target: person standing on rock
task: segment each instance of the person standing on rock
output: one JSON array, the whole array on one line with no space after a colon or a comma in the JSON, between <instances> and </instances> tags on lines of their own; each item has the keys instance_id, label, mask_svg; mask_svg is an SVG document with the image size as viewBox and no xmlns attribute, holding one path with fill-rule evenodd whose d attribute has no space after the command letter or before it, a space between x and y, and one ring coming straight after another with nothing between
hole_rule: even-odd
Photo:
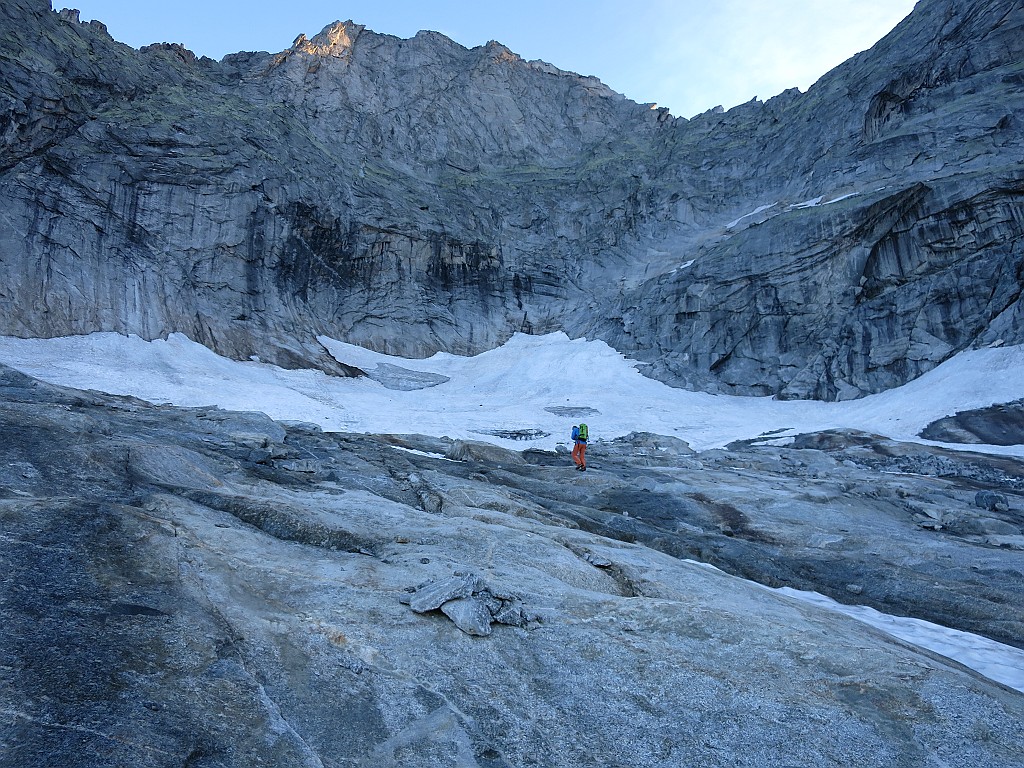
<instances>
[{"instance_id":1,"label":"person standing on rock","mask_svg":"<svg viewBox=\"0 0 1024 768\"><path fill-rule=\"evenodd\" d=\"M579 425L572 428L572 438L574 442L574 447L571 454L578 471L586 471L586 466L585 453L589 436L588 431L588 427L584 422Z\"/></svg>"}]
</instances>

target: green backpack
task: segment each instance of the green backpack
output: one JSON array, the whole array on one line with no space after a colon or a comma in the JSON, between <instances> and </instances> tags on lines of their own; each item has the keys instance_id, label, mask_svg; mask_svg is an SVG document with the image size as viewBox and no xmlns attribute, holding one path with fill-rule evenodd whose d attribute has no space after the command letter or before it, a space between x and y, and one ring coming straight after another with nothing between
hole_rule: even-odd
<instances>
[{"instance_id":1,"label":"green backpack","mask_svg":"<svg viewBox=\"0 0 1024 768\"><path fill-rule=\"evenodd\" d=\"M584 441L588 441L588 428L586 424L579 424L579 432L578 439Z\"/></svg>"}]
</instances>

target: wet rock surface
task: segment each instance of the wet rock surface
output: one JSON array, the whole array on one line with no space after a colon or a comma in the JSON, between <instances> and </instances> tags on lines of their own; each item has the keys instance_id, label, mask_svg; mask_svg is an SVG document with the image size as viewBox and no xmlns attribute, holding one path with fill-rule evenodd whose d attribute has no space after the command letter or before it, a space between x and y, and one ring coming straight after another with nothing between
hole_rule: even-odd
<instances>
[{"instance_id":1,"label":"wet rock surface","mask_svg":"<svg viewBox=\"0 0 1024 768\"><path fill-rule=\"evenodd\" d=\"M423 437L336 434L208 408L181 409L48 385L0 368L0 596L0 739L3 765L132 766L367 765L451 766L700 765L925 765L937 753L946 763L1015 767L1024 746L1024 696L849 619L785 598L729 575L820 592L892 613L921 617L1024 647L1024 469L1017 460L889 442L860 432L803 435L790 446L741 445L696 454L679 440L644 434L590 445L588 473L575 473L566 455Z\"/></svg>"}]
</instances>

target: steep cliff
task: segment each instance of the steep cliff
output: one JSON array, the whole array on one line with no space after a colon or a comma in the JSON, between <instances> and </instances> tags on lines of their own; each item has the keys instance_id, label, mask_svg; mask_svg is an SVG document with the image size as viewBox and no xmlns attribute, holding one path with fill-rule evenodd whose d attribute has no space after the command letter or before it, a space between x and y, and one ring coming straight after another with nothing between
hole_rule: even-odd
<instances>
[{"instance_id":1,"label":"steep cliff","mask_svg":"<svg viewBox=\"0 0 1024 768\"><path fill-rule=\"evenodd\" d=\"M0 201L0 333L43 337L111 329L153 338L178 330L224 354L345 372L314 341L319 333L394 353L481 352L519 330L597 336L649 364L653 375L684 386L795 397L847 398L901 384L972 343L1024 341L1020 310L1024 173L1024 9L1009 0L925 0L890 36L821 79L812 88L687 121L627 100L596 81L521 58L497 43L468 50L431 31L406 41L340 22L280 53L241 53L216 63L169 44L134 50L112 40L101 25L37 0L12 0L0 8Z\"/></svg>"}]
</instances>

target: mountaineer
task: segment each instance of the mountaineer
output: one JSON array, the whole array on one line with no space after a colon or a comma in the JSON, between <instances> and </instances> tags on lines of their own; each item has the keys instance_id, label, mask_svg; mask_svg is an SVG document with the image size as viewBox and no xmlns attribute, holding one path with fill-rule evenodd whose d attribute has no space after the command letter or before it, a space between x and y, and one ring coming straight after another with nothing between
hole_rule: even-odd
<instances>
[{"instance_id":1,"label":"mountaineer","mask_svg":"<svg viewBox=\"0 0 1024 768\"><path fill-rule=\"evenodd\" d=\"M572 439L574 442L574 447L571 454L578 471L586 471L586 466L585 453L589 437L588 430L588 426L584 423L572 428Z\"/></svg>"}]
</instances>

